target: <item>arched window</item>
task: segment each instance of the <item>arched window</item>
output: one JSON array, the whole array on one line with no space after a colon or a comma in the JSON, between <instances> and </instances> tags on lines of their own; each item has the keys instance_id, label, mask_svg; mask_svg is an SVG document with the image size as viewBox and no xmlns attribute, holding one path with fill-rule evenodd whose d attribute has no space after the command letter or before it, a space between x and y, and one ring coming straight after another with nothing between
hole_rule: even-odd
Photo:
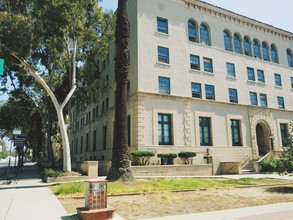
<instances>
[{"instance_id":1,"label":"arched window","mask_svg":"<svg viewBox=\"0 0 293 220\"><path fill-rule=\"evenodd\" d=\"M254 39L253 42L254 56L254 57L259 58L261 58L260 47L260 45L257 39Z\"/></svg>"},{"instance_id":2,"label":"arched window","mask_svg":"<svg viewBox=\"0 0 293 220\"><path fill-rule=\"evenodd\" d=\"M268 61L269 59L269 51L268 46L266 42L263 42L262 45L262 51L263 59Z\"/></svg>"},{"instance_id":3,"label":"arched window","mask_svg":"<svg viewBox=\"0 0 293 220\"><path fill-rule=\"evenodd\" d=\"M200 42L207 45L210 45L210 38L209 29L206 24L201 24L200 29Z\"/></svg>"},{"instance_id":4,"label":"arched window","mask_svg":"<svg viewBox=\"0 0 293 220\"><path fill-rule=\"evenodd\" d=\"M241 37L237 34L234 34L234 51L237 53L243 54L242 53Z\"/></svg>"},{"instance_id":5,"label":"arched window","mask_svg":"<svg viewBox=\"0 0 293 220\"><path fill-rule=\"evenodd\" d=\"M227 30L226 30L224 32L224 46L225 50L230 51L232 51L231 35Z\"/></svg>"},{"instance_id":6,"label":"arched window","mask_svg":"<svg viewBox=\"0 0 293 220\"><path fill-rule=\"evenodd\" d=\"M194 21L190 20L188 22L188 31L189 41L197 42L197 27Z\"/></svg>"},{"instance_id":7,"label":"arched window","mask_svg":"<svg viewBox=\"0 0 293 220\"><path fill-rule=\"evenodd\" d=\"M271 46L271 61L275 63L278 63L278 55L276 46L273 44Z\"/></svg>"},{"instance_id":8,"label":"arched window","mask_svg":"<svg viewBox=\"0 0 293 220\"><path fill-rule=\"evenodd\" d=\"M288 65L289 67L293 67L293 54L291 50L289 49L287 49L287 55Z\"/></svg>"},{"instance_id":9,"label":"arched window","mask_svg":"<svg viewBox=\"0 0 293 220\"><path fill-rule=\"evenodd\" d=\"M251 44L250 40L246 35L244 38L244 54L248 56L252 56Z\"/></svg>"}]
</instances>

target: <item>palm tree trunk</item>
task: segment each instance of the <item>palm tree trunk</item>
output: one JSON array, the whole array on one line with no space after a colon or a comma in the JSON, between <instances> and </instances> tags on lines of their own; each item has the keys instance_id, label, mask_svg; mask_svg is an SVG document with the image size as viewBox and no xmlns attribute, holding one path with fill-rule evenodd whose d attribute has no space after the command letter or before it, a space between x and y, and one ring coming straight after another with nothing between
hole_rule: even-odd
<instances>
[{"instance_id":1,"label":"palm tree trunk","mask_svg":"<svg viewBox=\"0 0 293 220\"><path fill-rule=\"evenodd\" d=\"M109 172L107 179L110 181L114 181L120 179L124 181L133 181L134 178L129 165L129 153L127 137L127 131L128 133L127 124L127 88L129 65L129 50L128 46L129 38L129 25L127 12L126 8L126 4L127 0L119 0L118 5L116 23L115 41L116 49L115 69L116 89L115 116L114 137L112 159L112 166Z\"/></svg>"}]
</instances>

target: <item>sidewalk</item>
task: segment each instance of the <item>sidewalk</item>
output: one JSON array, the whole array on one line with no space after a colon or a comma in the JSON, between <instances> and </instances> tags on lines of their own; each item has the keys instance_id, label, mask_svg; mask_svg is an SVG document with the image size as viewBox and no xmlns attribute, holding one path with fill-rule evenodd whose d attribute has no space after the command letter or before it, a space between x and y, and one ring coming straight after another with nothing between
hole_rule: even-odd
<instances>
[{"instance_id":1,"label":"sidewalk","mask_svg":"<svg viewBox=\"0 0 293 220\"><path fill-rule=\"evenodd\" d=\"M207 212L191 214L173 216L161 217L157 218L141 219L142 220L293 220L293 202L289 203L283 203L268 205L243 208L234 209L218 211Z\"/></svg>"},{"instance_id":2,"label":"sidewalk","mask_svg":"<svg viewBox=\"0 0 293 220\"><path fill-rule=\"evenodd\" d=\"M2 178L0 181L0 220L16 220L20 219L25 220L57 220L64 219L62 220L79 219L72 216L68 216L63 207L55 195L52 194L51 190L47 188L47 184L46 184L41 181L41 177L37 167L32 163L26 163L22 171L18 176L16 180L12 180L11 184L7 184L7 181Z\"/></svg>"},{"instance_id":3,"label":"sidewalk","mask_svg":"<svg viewBox=\"0 0 293 220\"><path fill-rule=\"evenodd\" d=\"M48 184L42 182L41 177L39 170L34 163L25 163L22 172L19 173L18 177L9 184L7 182L3 176L4 175L0 176L0 220L70 220L79 220L79 217L76 215L68 215L62 205L57 198L51 191L48 187ZM116 214L114 220L125 220L117 214ZM2 174L5 173L6 168L2 168Z\"/></svg>"}]
</instances>

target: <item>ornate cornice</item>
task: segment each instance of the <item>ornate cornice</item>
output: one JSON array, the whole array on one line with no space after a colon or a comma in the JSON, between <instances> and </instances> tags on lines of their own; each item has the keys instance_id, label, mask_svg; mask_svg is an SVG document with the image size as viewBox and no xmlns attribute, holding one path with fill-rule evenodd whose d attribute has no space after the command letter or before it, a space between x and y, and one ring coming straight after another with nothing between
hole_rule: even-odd
<instances>
[{"instance_id":1,"label":"ornate cornice","mask_svg":"<svg viewBox=\"0 0 293 220\"><path fill-rule=\"evenodd\" d=\"M233 12L222 8L199 0L183 0L188 7L205 13L215 17L217 17L224 20L236 23L238 25L253 29L257 31L264 32L262 33L267 34L286 40L293 41L293 33L290 32L270 25L247 17Z\"/></svg>"}]
</instances>

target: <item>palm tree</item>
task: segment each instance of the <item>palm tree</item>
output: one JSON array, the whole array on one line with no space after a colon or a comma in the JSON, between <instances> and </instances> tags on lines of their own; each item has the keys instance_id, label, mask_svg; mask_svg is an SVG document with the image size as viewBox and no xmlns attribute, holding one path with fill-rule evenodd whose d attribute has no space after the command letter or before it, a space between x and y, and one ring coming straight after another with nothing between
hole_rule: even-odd
<instances>
[{"instance_id":1,"label":"palm tree","mask_svg":"<svg viewBox=\"0 0 293 220\"><path fill-rule=\"evenodd\" d=\"M129 40L129 25L127 12L126 7L127 0L118 0L118 8L116 14L117 18L116 19L115 46L116 46L115 71L116 89L115 99L116 97L115 110L115 115L114 138L112 158L112 165L107 178L110 181L114 181L120 179L124 181L133 181L134 178L129 165L129 153L127 137L127 93L127 86L129 75L128 76L129 66L129 50L128 46Z\"/></svg>"}]
</instances>

